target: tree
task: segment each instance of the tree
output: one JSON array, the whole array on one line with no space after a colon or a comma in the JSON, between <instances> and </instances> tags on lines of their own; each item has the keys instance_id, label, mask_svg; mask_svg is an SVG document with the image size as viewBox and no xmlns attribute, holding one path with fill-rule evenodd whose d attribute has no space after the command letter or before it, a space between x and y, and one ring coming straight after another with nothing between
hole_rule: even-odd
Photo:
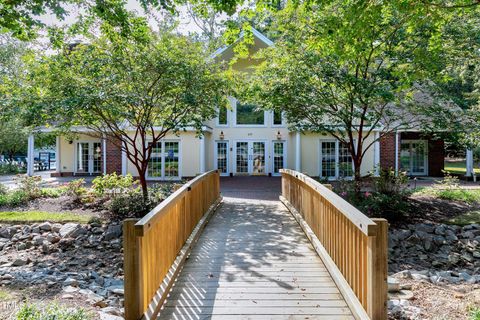
<instances>
[{"instance_id":1,"label":"tree","mask_svg":"<svg viewBox=\"0 0 480 320\"><path fill-rule=\"evenodd\" d=\"M29 88L25 88L24 92L31 92L26 100L32 112L40 116L39 125L43 122L56 123L58 128L64 131L75 131L75 126L84 126L92 131L90 135L104 137L122 149L131 163L136 167L145 198L148 196L146 178L146 174L152 151L157 143L169 133L175 133L188 126L194 126L200 134L203 121L215 115L215 107L224 102L226 84L213 61L207 60L200 44L192 42L189 38L168 33L158 35L151 33L148 29L138 32L144 34L141 42L122 37L110 30L110 26L103 25L104 35L87 45L79 45L55 55L42 57L32 62L29 75Z\"/></svg>"},{"instance_id":2,"label":"tree","mask_svg":"<svg viewBox=\"0 0 480 320\"><path fill-rule=\"evenodd\" d=\"M277 28L282 32L274 47L267 49L261 56L266 60L258 69L253 79L247 75L248 89L240 93L245 99L258 103L262 108L284 110L288 122L297 130L330 134L348 147L353 162L355 179L361 180L360 168L365 154L375 141L372 137L375 129L382 129L379 138L399 128L405 129L418 127L434 130L438 124L451 129L462 116L462 111L454 108L436 82L436 74L442 70L440 62L448 52L442 43L444 29L452 20L452 14L445 11L435 11L432 17L420 15L421 9L411 10L404 8L401 1L395 1L378 3L351 1L330 1L317 4L291 5L277 14Z\"/></svg>"}]
</instances>

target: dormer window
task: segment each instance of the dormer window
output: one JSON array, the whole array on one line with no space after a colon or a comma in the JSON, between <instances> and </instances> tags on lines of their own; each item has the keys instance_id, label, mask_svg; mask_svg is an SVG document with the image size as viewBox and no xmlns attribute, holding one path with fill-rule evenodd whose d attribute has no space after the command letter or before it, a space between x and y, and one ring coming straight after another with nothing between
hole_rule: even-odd
<instances>
[{"instance_id":1,"label":"dormer window","mask_svg":"<svg viewBox=\"0 0 480 320\"><path fill-rule=\"evenodd\" d=\"M260 110L256 105L250 104L245 104L237 101L236 108L236 125L265 125L265 114L264 110Z\"/></svg>"}]
</instances>

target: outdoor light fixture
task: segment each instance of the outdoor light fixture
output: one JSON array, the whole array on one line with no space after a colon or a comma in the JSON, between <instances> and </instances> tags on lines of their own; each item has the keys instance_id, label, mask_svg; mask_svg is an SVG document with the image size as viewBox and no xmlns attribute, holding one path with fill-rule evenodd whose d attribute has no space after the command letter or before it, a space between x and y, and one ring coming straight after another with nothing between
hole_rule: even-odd
<instances>
[{"instance_id":1,"label":"outdoor light fixture","mask_svg":"<svg viewBox=\"0 0 480 320\"><path fill-rule=\"evenodd\" d=\"M222 130L219 137L221 139L219 140L224 140L224 134Z\"/></svg>"},{"instance_id":2,"label":"outdoor light fixture","mask_svg":"<svg viewBox=\"0 0 480 320\"><path fill-rule=\"evenodd\" d=\"M282 135L281 135L280 131L278 131L276 136L278 140L281 140L282 139Z\"/></svg>"},{"instance_id":3,"label":"outdoor light fixture","mask_svg":"<svg viewBox=\"0 0 480 320\"><path fill-rule=\"evenodd\" d=\"M100 153L101 151L101 150L100 146L97 146L96 151L96 153Z\"/></svg>"}]
</instances>

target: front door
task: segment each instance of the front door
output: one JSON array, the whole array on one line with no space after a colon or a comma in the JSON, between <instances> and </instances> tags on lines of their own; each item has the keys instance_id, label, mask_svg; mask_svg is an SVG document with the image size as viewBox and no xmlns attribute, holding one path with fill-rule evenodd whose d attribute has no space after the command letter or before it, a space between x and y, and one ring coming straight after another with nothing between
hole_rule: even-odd
<instances>
[{"instance_id":1,"label":"front door","mask_svg":"<svg viewBox=\"0 0 480 320\"><path fill-rule=\"evenodd\" d=\"M75 174L94 174L101 173L102 169L102 149L101 142L77 142L76 149L76 161Z\"/></svg>"},{"instance_id":2,"label":"front door","mask_svg":"<svg viewBox=\"0 0 480 320\"><path fill-rule=\"evenodd\" d=\"M400 159L401 169L406 171L407 175L427 175L428 169L428 144L426 140L404 140L401 142Z\"/></svg>"},{"instance_id":3,"label":"front door","mask_svg":"<svg viewBox=\"0 0 480 320\"><path fill-rule=\"evenodd\" d=\"M243 174L262 175L266 175L266 142L262 141L237 141L235 146L236 156L236 174Z\"/></svg>"}]
</instances>

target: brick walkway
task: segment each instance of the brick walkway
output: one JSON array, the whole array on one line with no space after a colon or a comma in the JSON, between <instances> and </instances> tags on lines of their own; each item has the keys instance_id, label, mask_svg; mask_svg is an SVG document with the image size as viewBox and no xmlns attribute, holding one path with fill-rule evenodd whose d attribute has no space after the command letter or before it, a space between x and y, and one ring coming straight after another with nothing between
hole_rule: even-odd
<instances>
[{"instance_id":1,"label":"brick walkway","mask_svg":"<svg viewBox=\"0 0 480 320\"><path fill-rule=\"evenodd\" d=\"M235 177L222 177L220 181L221 191L222 195L229 198L236 199L268 200L277 201L281 191L281 177L249 176L237 176Z\"/></svg>"}]
</instances>

